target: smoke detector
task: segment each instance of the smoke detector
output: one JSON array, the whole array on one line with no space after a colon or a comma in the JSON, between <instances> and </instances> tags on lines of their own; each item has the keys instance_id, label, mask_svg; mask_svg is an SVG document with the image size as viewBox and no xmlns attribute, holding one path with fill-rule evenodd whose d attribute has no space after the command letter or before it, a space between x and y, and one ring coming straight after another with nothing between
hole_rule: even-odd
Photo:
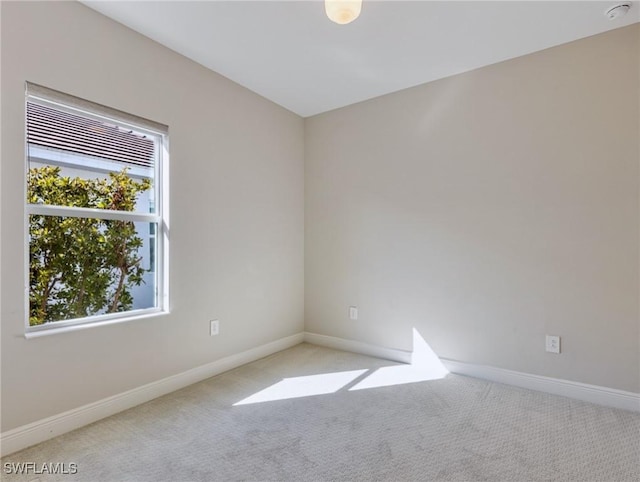
<instances>
[{"instance_id":1,"label":"smoke detector","mask_svg":"<svg viewBox=\"0 0 640 482\"><path fill-rule=\"evenodd\" d=\"M623 17L627 14L631 7L631 3L623 3L614 6L610 8L605 12L605 16L611 20Z\"/></svg>"}]
</instances>

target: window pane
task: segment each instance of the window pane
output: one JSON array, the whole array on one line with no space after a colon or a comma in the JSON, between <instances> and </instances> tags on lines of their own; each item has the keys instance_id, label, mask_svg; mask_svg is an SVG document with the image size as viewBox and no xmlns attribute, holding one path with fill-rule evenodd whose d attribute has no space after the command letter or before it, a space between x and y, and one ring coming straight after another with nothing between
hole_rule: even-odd
<instances>
[{"instance_id":1,"label":"window pane","mask_svg":"<svg viewBox=\"0 0 640 482\"><path fill-rule=\"evenodd\" d=\"M28 181L28 203L143 212L155 212L154 174L160 139L156 136L136 132L113 123L31 102L27 102L27 148L29 172Z\"/></svg>"},{"instance_id":2,"label":"window pane","mask_svg":"<svg viewBox=\"0 0 640 482\"><path fill-rule=\"evenodd\" d=\"M30 267L29 271L30 291L30 313L29 322L31 326L104 314L156 307L157 303L155 270L151 265L157 257L155 243L151 241L149 223L83 218L36 215L29 215L29 228Z\"/></svg>"}]
</instances>

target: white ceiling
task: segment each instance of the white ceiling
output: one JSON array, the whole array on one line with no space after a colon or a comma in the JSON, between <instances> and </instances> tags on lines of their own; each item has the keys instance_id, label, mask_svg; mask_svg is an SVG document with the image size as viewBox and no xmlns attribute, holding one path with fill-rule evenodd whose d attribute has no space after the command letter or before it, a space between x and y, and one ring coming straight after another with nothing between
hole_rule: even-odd
<instances>
[{"instance_id":1,"label":"white ceiling","mask_svg":"<svg viewBox=\"0 0 640 482\"><path fill-rule=\"evenodd\" d=\"M340 26L326 19L322 1L101 1L85 0L88 6L143 34L302 116L306 117L367 99L540 50L640 21L640 5L636 2L627 16L611 21L604 16L604 11L621 1L536 1L530 2L384 1L364 0L361 16L351 24Z\"/></svg>"}]
</instances>

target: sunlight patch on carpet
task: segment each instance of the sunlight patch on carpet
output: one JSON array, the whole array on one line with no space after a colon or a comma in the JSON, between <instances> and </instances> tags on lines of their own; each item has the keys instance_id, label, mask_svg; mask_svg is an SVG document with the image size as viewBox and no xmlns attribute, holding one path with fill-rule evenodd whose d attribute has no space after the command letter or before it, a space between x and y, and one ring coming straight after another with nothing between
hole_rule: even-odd
<instances>
[{"instance_id":1,"label":"sunlight patch on carpet","mask_svg":"<svg viewBox=\"0 0 640 482\"><path fill-rule=\"evenodd\" d=\"M364 369L362 370L357 370L322 374L287 378L234 404L234 406L304 397L334 393L342 388L363 374L368 371Z\"/></svg>"},{"instance_id":2,"label":"sunlight patch on carpet","mask_svg":"<svg viewBox=\"0 0 640 482\"><path fill-rule=\"evenodd\" d=\"M350 389L350 391L412 383L441 379L445 377L449 372L444 366L436 354L415 328L413 330L413 344L412 363L408 365L402 365L383 367L378 369Z\"/></svg>"}]
</instances>

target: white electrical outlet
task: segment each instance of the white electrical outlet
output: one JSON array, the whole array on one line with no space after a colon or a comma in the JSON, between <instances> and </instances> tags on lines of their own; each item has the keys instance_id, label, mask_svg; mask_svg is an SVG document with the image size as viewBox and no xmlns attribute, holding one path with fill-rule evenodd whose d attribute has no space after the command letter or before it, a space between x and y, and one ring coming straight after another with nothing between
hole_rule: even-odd
<instances>
[{"instance_id":1,"label":"white electrical outlet","mask_svg":"<svg viewBox=\"0 0 640 482\"><path fill-rule=\"evenodd\" d=\"M354 306L350 306L349 309L349 318L352 320L357 320L358 318L358 308Z\"/></svg>"},{"instance_id":2,"label":"white electrical outlet","mask_svg":"<svg viewBox=\"0 0 640 482\"><path fill-rule=\"evenodd\" d=\"M211 320L210 323L210 336L214 336L219 334L219 320Z\"/></svg>"},{"instance_id":3,"label":"white electrical outlet","mask_svg":"<svg viewBox=\"0 0 640 482\"><path fill-rule=\"evenodd\" d=\"M552 353L559 354L560 352L560 337L558 336L550 335L546 335L546 341L545 343L546 351Z\"/></svg>"}]
</instances>

